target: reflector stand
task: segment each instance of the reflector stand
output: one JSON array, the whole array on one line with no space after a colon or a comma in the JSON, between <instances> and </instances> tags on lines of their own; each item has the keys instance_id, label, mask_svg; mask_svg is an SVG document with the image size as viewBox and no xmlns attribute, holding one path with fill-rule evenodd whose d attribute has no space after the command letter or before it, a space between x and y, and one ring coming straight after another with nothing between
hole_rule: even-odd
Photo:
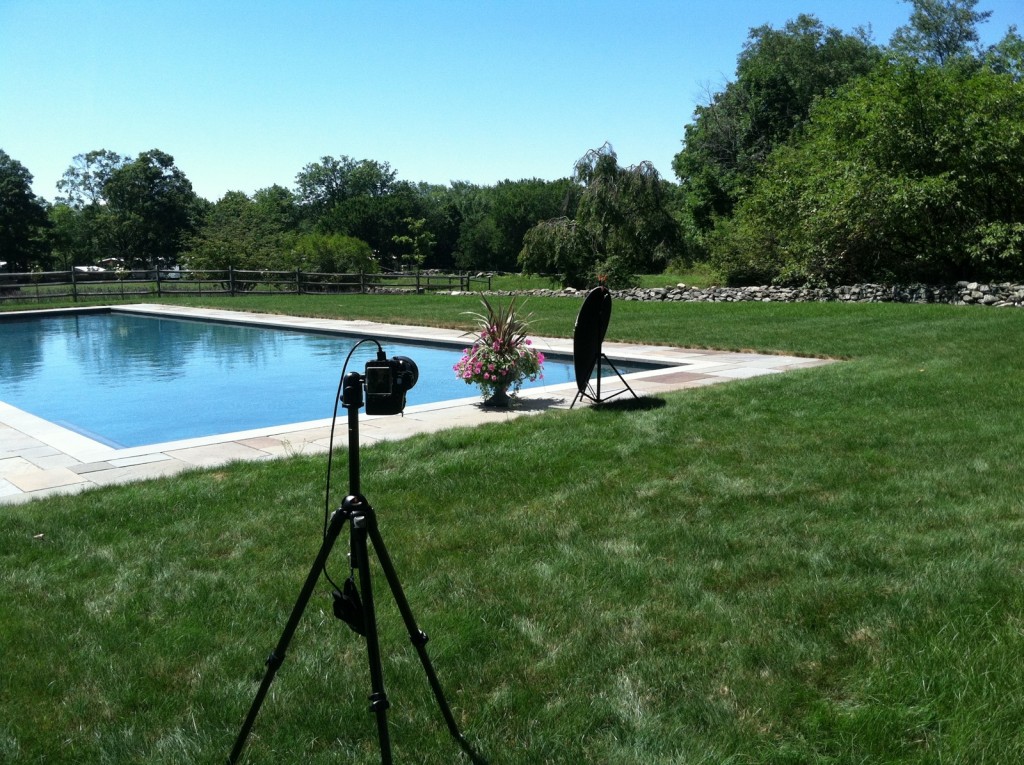
<instances>
[{"instance_id":1,"label":"reflector stand","mask_svg":"<svg viewBox=\"0 0 1024 765\"><path fill-rule=\"evenodd\" d=\"M575 376L578 390L569 408L573 408L577 402L586 399L598 405L627 392L638 398L614 364L602 351L603 342L610 319L612 304L611 292L605 287L599 286L590 291L584 301L576 320L573 339ZM625 387L609 396L602 396L602 362L606 362ZM596 367L597 373L595 383L591 384L591 377Z\"/></svg>"}]
</instances>

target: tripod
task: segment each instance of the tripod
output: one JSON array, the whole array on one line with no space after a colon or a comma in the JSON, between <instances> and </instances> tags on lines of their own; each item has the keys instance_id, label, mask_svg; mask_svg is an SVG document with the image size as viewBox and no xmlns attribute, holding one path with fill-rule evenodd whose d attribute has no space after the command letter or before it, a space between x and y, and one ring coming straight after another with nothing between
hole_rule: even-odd
<instances>
[{"instance_id":1,"label":"tripod","mask_svg":"<svg viewBox=\"0 0 1024 765\"><path fill-rule=\"evenodd\" d=\"M433 693L451 735L475 765L487 765L460 732L425 648L429 638L417 625L379 531L374 510L359 492L358 410L363 404L363 376L353 372L344 377L342 402L348 413L350 487L341 507L334 512L326 529L323 541L280 638L266 662L267 669L228 759L230 765L237 763L273 679L283 662L289 644L335 543L347 520L350 525L351 565L360 574L358 595L350 578L343 594L335 591L335 613L358 633L366 637L371 684L370 710L376 718L382 765L391 765L392 761L387 711L390 705L385 691L371 580L368 547L372 544L412 642L415 647Z\"/></svg>"},{"instance_id":2,"label":"tripod","mask_svg":"<svg viewBox=\"0 0 1024 765\"><path fill-rule=\"evenodd\" d=\"M596 380L596 392L588 381L578 381L578 391L570 405L570 409L574 407L575 403L587 399L598 405L610 400L628 391L635 398L639 398L611 360L603 352L599 352L596 362L597 375ZM626 387L602 399L601 385L602 373L601 368L603 359L608 364Z\"/></svg>"}]
</instances>

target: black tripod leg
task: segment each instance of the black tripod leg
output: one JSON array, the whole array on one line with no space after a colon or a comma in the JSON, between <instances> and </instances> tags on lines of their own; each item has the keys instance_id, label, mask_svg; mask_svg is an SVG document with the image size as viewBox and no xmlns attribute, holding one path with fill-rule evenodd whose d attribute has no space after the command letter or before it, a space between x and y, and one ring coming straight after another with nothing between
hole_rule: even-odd
<instances>
[{"instance_id":1,"label":"black tripod leg","mask_svg":"<svg viewBox=\"0 0 1024 765\"><path fill-rule=\"evenodd\" d=\"M266 661L267 670L229 756L228 763L232 765L237 762L246 743L249 734L276 673L284 660L286 651L316 585L323 571L327 560L347 517L343 512L337 511L333 515L326 531L322 545L302 588L283 632L275 648Z\"/></svg>"},{"instance_id":2,"label":"black tripod leg","mask_svg":"<svg viewBox=\"0 0 1024 765\"><path fill-rule=\"evenodd\" d=\"M606 362L607 361L626 388L633 396L635 398L639 398L611 360L605 357Z\"/></svg>"},{"instance_id":3,"label":"black tripod leg","mask_svg":"<svg viewBox=\"0 0 1024 765\"><path fill-rule=\"evenodd\" d=\"M361 504L359 499L349 496L345 501L354 513L352 517L352 548L353 564L359 569L360 592L371 680L370 711L376 716L382 765L391 765L392 761L387 716L389 705L384 686L383 673L374 605L367 546L367 528L372 511L369 506Z\"/></svg>"},{"instance_id":4,"label":"black tripod leg","mask_svg":"<svg viewBox=\"0 0 1024 765\"><path fill-rule=\"evenodd\" d=\"M371 509L366 515L366 529L410 637L411 642L415 647L431 688L451 735L475 765L487 765L487 761L476 752L465 738L459 729L425 647L429 639L418 627L378 528L375 516Z\"/></svg>"}]
</instances>

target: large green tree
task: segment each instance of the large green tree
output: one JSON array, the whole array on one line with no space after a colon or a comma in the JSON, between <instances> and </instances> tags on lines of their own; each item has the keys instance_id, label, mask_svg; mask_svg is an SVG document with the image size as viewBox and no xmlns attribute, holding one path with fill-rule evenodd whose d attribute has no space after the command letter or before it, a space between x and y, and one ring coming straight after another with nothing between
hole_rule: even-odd
<instances>
[{"instance_id":1,"label":"large green tree","mask_svg":"<svg viewBox=\"0 0 1024 765\"><path fill-rule=\"evenodd\" d=\"M463 189L472 185L459 182L453 182L448 186L436 184L421 183L417 185L417 191L421 204L421 214L426 221L425 228L433 236L435 244L427 257L425 265L430 268L451 269L455 267L455 254L458 247L460 228L463 220L460 201Z\"/></svg>"},{"instance_id":2,"label":"large green tree","mask_svg":"<svg viewBox=\"0 0 1024 765\"><path fill-rule=\"evenodd\" d=\"M520 259L524 271L532 273L559 273L567 285L582 287L601 278L613 286L625 286L633 283L636 274L660 270L671 260L683 255L680 226L668 210L670 195L668 186L651 163L645 162L626 168L620 166L613 148L608 143L589 152L576 162L573 178L581 189L575 220L564 217L543 222L527 233Z\"/></svg>"},{"instance_id":3,"label":"large green tree","mask_svg":"<svg viewBox=\"0 0 1024 765\"><path fill-rule=\"evenodd\" d=\"M96 264L106 256L107 252L101 217L103 208L93 206L77 209L64 202L58 202L49 208L50 229L49 244L52 258L59 269L67 271L76 265Z\"/></svg>"},{"instance_id":4,"label":"large green tree","mask_svg":"<svg viewBox=\"0 0 1024 765\"><path fill-rule=\"evenodd\" d=\"M301 211L296 194L292 191L282 186L276 184L257 190L252 196L252 201L261 219L270 222L276 230L285 231L300 231L302 224Z\"/></svg>"},{"instance_id":5,"label":"large green tree","mask_svg":"<svg viewBox=\"0 0 1024 765\"><path fill-rule=\"evenodd\" d=\"M56 185L61 194L57 195L56 202L74 209L82 209L92 205L105 205L108 200L106 186L115 172L132 160L108 149L100 149L77 155L73 159L71 164Z\"/></svg>"},{"instance_id":6,"label":"large green tree","mask_svg":"<svg viewBox=\"0 0 1024 765\"><path fill-rule=\"evenodd\" d=\"M112 257L129 266L173 265L196 227L206 204L196 196L187 177L175 164L172 156L155 148L133 158L102 149L77 155L57 185L60 194L52 216L55 227L54 245L61 259L79 265L93 264Z\"/></svg>"},{"instance_id":7,"label":"large green tree","mask_svg":"<svg viewBox=\"0 0 1024 765\"><path fill-rule=\"evenodd\" d=\"M9 270L17 272L26 272L43 253L42 234L48 223L46 205L32 191L32 174L18 161L0 149L0 261L6 262Z\"/></svg>"},{"instance_id":8,"label":"large green tree","mask_svg":"<svg viewBox=\"0 0 1024 765\"><path fill-rule=\"evenodd\" d=\"M154 148L113 170L104 186L108 204L115 217L116 241L126 262L154 267L160 264L174 264L188 237L194 230L198 222L201 204L185 174L175 165L173 156Z\"/></svg>"},{"instance_id":9,"label":"large green tree","mask_svg":"<svg viewBox=\"0 0 1024 765\"><path fill-rule=\"evenodd\" d=\"M283 268L285 255L293 245L296 233L289 223L288 198L273 188L257 192L258 202L239 191L230 191L209 208L191 241L184 258L189 268L197 270L222 270L231 267L248 270L273 270Z\"/></svg>"},{"instance_id":10,"label":"large green tree","mask_svg":"<svg viewBox=\"0 0 1024 765\"><path fill-rule=\"evenodd\" d=\"M357 160L344 155L338 158L325 156L318 162L306 165L296 177L299 202L308 223L321 233L350 236L368 242L380 262L393 269L400 268L403 249L394 239L409 233L406 220L426 218L424 198L415 186L405 181L398 181L396 172L388 163L365 159Z\"/></svg>"},{"instance_id":11,"label":"large green tree","mask_svg":"<svg viewBox=\"0 0 1024 765\"><path fill-rule=\"evenodd\" d=\"M396 238L408 234L407 220L424 218L424 199L414 185L404 181L394 183L387 193L375 194L357 194L335 205L318 220L315 228L322 233L337 233L363 240L370 245L383 267L392 270L400 270L402 266L402 255L406 253L406 247L396 242Z\"/></svg>"},{"instance_id":12,"label":"large green tree","mask_svg":"<svg viewBox=\"0 0 1024 765\"><path fill-rule=\"evenodd\" d=\"M423 218L416 219L408 218L403 221L407 227L407 233L393 235L392 241L400 250L400 261L404 269L419 269L424 266L436 243L433 235L427 227L427 220Z\"/></svg>"},{"instance_id":13,"label":"large green tree","mask_svg":"<svg viewBox=\"0 0 1024 765\"><path fill-rule=\"evenodd\" d=\"M710 231L718 218L729 216L769 154L805 123L814 102L854 78L869 72L882 56L863 31L848 35L833 27L825 27L815 16L801 15L778 30L768 25L752 29L737 62L736 79L695 110L693 122L685 127L684 145L672 164L685 193L686 210L700 233Z\"/></svg>"},{"instance_id":14,"label":"large green tree","mask_svg":"<svg viewBox=\"0 0 1024 765\"><path fill-rule=\"evenodd\" d=\"M348 274L367 273L376 273L379 269L379 265L369 245L361 240L340 234L325 234L313 232L304 234L297 238L287 257L283 263L306 272L329 274L344 273Z\"/></svg>"},{"instance_id":15,"label":"large green tree","mask_svg":"<svg viewBox=\"0 0 1024 765\"><path fill-rule=\"evenodd\" d=\"M393 189L398 174L388 164L366 159L356 160L346 155L338 157L325 156L318 162L308 164L295 176L299 202L308 213L315 218L319 218L338 206L355 197L382 197L388 195Z\"/></svg>"},{"instance_id":16,"label":"large green tree","mask_svg":"<svg viewBox=\"0 0 1024 765\"><path fill-rule=\"evenodd\" d=\"M775 150L751 192L738 205L734 218L717 232L716 261L732 282L853 283L865 281L948 283L960 279L1019 279L1024 277L1024 86L1009 75L982 68L928 65L905 61L880 67L814 109L810 124L797 141Z\"/></svg>"},{"instance_id":17,"label":"large green tree","mask_svg":"<svg viewBox=\"0 0 1024 765\"><path fill-rule=\"evenodd\" d=\"M52 245L55 258L67 269L75 265L92 265L109 258L121 258L127 253L119 237L120 230L115 209L109 203L106 187L114 172L133 159L106 149L100 149L77 155L56 185L59 193L50 214L52 225Z\"/></svg>"},{"instance_id":18,"label":"large green tree","mask_svg":"<svg viewBox=\"0 0 1024 765\"><path fill-rule=\"evenodd\" d=\"M992 11L979 12L975 10L978 0L902 0L913 8L908 24L900 27L895 31L890 41L890 51L898 56L906 56L927 64L943 65L958 59L977 59L981 54L977 24L987 21Z\"/></svg>"}]
</instances>

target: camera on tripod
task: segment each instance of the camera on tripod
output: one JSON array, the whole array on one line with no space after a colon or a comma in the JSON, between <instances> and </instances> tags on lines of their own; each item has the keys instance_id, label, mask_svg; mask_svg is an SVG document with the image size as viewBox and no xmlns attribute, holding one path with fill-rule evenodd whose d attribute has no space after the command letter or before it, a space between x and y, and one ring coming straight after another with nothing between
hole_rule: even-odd
<instances>
[{"instance_id":1,"label":"camera on tripod","mask_svg":"<svg viewBox=\"0 0 1024 765\"><path fill-rule=\"evenodd\" d=\"M368 415L391 415L400 414L406 406L406 393L413 388L418 380L418 368L413 360L404 356L396 356L390 359L386 358L384 351L379 350L376 359L366 363L364 372L365 390L365 410Z\"/></svg>"},{"instance_id":2,"label":"camera on tripod","mask_svg":"<svg viewBox=\"0 0 1024 765\"><path fill-rule=\"evenodd\" d=\"M488 765L461 733L426 650L428 635L417 626L381 536L373 509L361 493L358 411L365 404L367 413L375 415L400 415L406 404L406 393L415 386L419 375L416 363L404 355L388 359L379 342L366 338L352 347L343 367L340 394L335 401L335 420L339 401L348 411L349 491L342 504L327 520L329 504L325 504L323 541L277 644L265 662L266 670L228 759L230 765L238 762L257 716L320 577L324 577L334 586L326 567L328 557L346 522L350 525L349 561L352 572L343 587L334 587L334 614L366 640L371 682L370 710L376 717L382 765L391 765L392 761L387 715L390 704L385 691L370 571L369 548L373 548L409 634L450 734L475 765ZM363 342L374 342L378 348L376 360L366 362L364 374L346 371L354 352ZM334 424L332 420L328 460L326 495L329 503ZM357 587L354 576L357 571L359 580Z\"/></svg>"}]
</instances>

